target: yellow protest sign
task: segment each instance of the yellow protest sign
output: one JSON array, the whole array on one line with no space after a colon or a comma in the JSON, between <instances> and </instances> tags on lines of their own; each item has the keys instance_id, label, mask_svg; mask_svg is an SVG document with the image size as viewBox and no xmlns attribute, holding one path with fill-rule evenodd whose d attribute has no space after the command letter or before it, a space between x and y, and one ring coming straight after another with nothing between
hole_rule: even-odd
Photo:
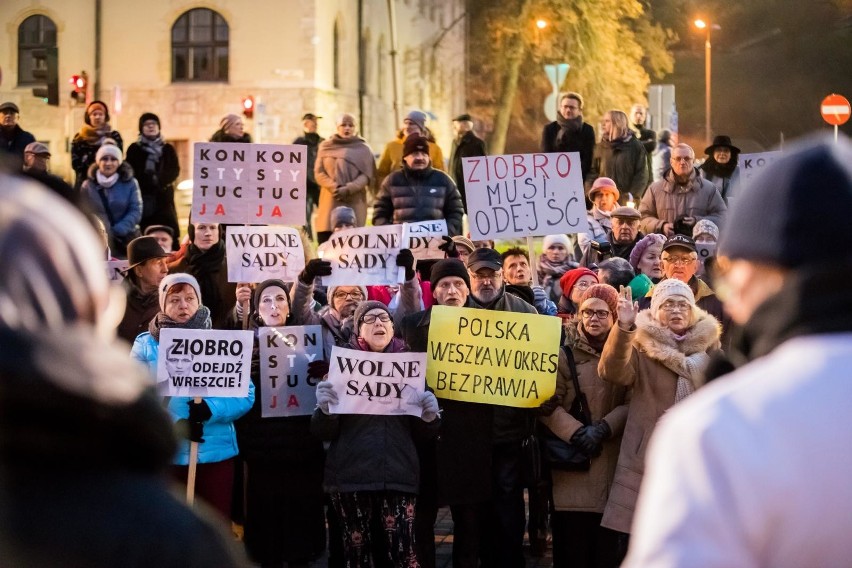
<instances>
[{"instance_id":1,"label":"yellow protest sign","mask_svg":"<svg viewBox=\"0 0 852 568\"><path fill-rule=\"evenodd\" d=\"M548 316L435 305L432 309L428 340L427 363L427 383L439 398L525 408L534 408L554 395L561 335L560 318Z\"/></svg>"}]
</instances>

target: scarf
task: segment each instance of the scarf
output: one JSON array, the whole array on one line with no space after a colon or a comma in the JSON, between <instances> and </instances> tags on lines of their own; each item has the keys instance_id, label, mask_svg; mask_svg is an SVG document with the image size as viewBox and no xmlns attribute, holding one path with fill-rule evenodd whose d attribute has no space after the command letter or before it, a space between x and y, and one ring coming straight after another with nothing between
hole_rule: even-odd
<instances>
[{"instance_id":1,"label":"scarf","mask_svg":"<svg viewBox=\"0 0 852 568\"><path fill-rule=\"evenodd\" d=\"M566 272L574 267L572 261L568 258L560 262L548 260L544 254L539 257L538 273L541 286L546 287L550 286L553 281L559 278Z\"/></svg>"},{"instance_id":2,"label":"scarf","mask_svg":"<svg viewBox=\"0 0 852 568\"><path fill-rule=\"evenodd\" d=\"M145 151L147 155L145 167L144 171L147 173L155 173L163 152L164 141L161 135L159 135L153 139L140 135L137 141L143 151Z\"/></svg>"},{"instance_id":3,"label":"scarf","mask_svg":"<svg viewBox=\"0 0 852 568\"><path fill-rule=\"evenodd\" d=\"M375 177L376 162L371 150L362 137L354 136L346 139L336 134L320 144L318 152L318 160L329 157L349 163L360 173L365 175L372 181ZM342 164L334 169L335 181L338 185L344 185L355 179L336 179L346 168Z\"/></svg>"},{"instance_id":4,"label":"scarf","mask_svg":"<svg viewBox=\"0 0 852 568\"><path fill-rule=\"evenodd\" d=\"M175 321L163 312L158 313L150 322L148 327L149 331L156 341L159 343L161 329L168 328L199 329L211 329L211 323L210 312L208 308L202 305L188 321L182 324Z\"/></svg>"},{"instance_id":5,"label":"scarf","mask_svg":"<svg viewBox=\"0 0 852 568\"><path fill-rule=\"evenodd\" d=\"M118 181L119 177L118 170L113 174L109 176L104 176L98 169L95 173L96 179L99 185L104 188L110 188Z\"/></svg>"},{"instance_id":6,"label":"scarf","mask_svg":"<svg viewBox=\"0 0 852 568\"><path fill-rule=\"evenodd\" d=\"M620 138L614 140L610 140L606 138L602 138L599 144L603 147L607 149L613 149L621 146L630 142L631 139L634 138L634 134L631 130L627 130L627 132Z\"/></svg>"},{"instance_id":7,"label":"scarf","mask_svg":"<svg viewBox=\"0 0 852 568\"><path fill-rule=\"evenodd\" d=\"M79 137L84 140L87 144L100 146L104 141L104 140L112 131L110 125L107 123L103 124L100 128L96 128L84 123L78 133Z\"/></svg>"},{"instance_id":8,"label":"scarf","mask_svg":"<svg viewBox=\"0 0 852 568\"><path fill-rule=\"evenodd\" d=\"M560 127L556 137L556 144L560 145L564 144L565 140L571 136L577 133L581 130L583 122L583 117L581 116L571 119L566 119L561 113L557 112L556 114L557 122Z\"/></svg>"},{"instance_id":9,"label":"scarf","mask_svg":"<svg viewBox=\"0 0 852 568\"><path fill-rule=\"evenodd\" d=\"M581 320L577 328L578 334L595 352L599 356L602 352L605 344L609 335L609 331L601 336L597 337L590 336L583 327Z\"/></svg>"}]
</instances>

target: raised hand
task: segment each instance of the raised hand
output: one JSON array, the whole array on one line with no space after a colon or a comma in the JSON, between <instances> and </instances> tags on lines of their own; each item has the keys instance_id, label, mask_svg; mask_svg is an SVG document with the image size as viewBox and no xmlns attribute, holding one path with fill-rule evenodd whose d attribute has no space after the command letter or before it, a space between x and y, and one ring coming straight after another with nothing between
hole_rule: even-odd
<instances>
[{"instance_id":1,"label":"raised hand","mask_svg":"<svg viewBox=\"0 0 852 568\"><path fill-rule=\"evenodd\" d=\"M632 292L631 288L625 286L621 286L618 297L617 310L616 308L619 326L625 330L630 330L634 325L639 309L638 302L634 302L632 298Z\"/></svg>"},{"instance_id":2,"label":"raised hand","mask_svg":"<svg viewBox=\"0 0 852 568\"><path fill-rule=\"evenodd\" d=\"M312 259L306 263L305 267L299 276L299 280L304 284L309 285L313 283L314 279L318 276L330 276L332 271L332 265L328 260L317 259Z\"/></svg>"},{"instance_id":3,"label":"raised hand","mask_svg":"<svg viewBox=\"0 0 852 568\"><path fill-rule=\"evenodd\" d=\"M332 384L326 380L325 380L318 383L316 388L317 404L323 413L327 415L331 414L329 407L330 404L338 404L338 396Z\"/></svg>"}]
</instances>

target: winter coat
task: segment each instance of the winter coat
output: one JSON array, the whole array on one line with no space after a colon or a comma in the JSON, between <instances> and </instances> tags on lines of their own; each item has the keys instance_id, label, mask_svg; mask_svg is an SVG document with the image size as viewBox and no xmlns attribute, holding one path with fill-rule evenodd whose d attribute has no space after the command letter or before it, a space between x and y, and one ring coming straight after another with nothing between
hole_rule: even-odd
<instances>
[{"instance_id":1,"label":"winter coat","mask_svg":"<svg viewBox=\"0 0 852 568\"><path fill-rule=\"evenodd\" d=\"M395 171L385 178L375 203L372 224L376 226L409 222L447 219L449 236L461 235L464 210L460 193L450 177L443 172L430 167L422 171L412 170L405 165L399 170Z\"/></svg>"},{"instance_id":2,"label":"winter coat","mask_svg":"<svg viewBox=\"0 0 852 568\"><path fill-rule=\"evenodd\" d=\"M339 206L349 206L356 212L356 226L364 226L366 222L367 208L367 191L375 178L375 163L372 156L372 151L363 139L358 137L345 138L335 135L319 144L314 172L317 183L321 186L315 230L319 232L332 231L330 216L332 210ZM338 197L334 196L332 192L338 187Z\"/></svg>"},{"instance_id":3,"label":"winter coat","mask_svg":"<svg viewBox=\"0 0 852 568\"><path fill-rule=\"evenodd\" d=\"M198 463L213 463L223 461L237 456L239 452L237 442L234 421L244 415L252 407L255 397L255 385L250 382L247 396L239 398L203 397L213 415L208 421L204 422L203 443L198 444ZM147 365L152 377L156 377L159 346L158 342L148 331L137 337L132 347L131 358ZM194 399L191 397L169 397L167 406L173 421L189 418L189 403ZM173 462L178 465L187 465L189 460L189 440L181 440Z\"/></svg>"},{"instance_id":4,"label":"winter coat","mask_svg":"<svg viewBox=\"0 0 852 568\"><path fill-rule=\"evenodd\" d=\"M307 186L308 194L312 196L315 202L319 199L319 187L314 172L318 151L319 144L325 140L316 133L305 133L293 141L293 144L300 145L305 145L307 148Z\"/></svg>"},{"instance_id":5,"label":"winter coat","mask_svg":"<svg viewBox=\"0 0 852 568\"><path fill-rule=\"evenodd\" d=\"M660 141L657 148L654 152L652 158L652 182L656 182L662 179L671 168L671 162L670 164L672 146L664 142Z\"/></svg>"},{"instance_id":6,"label":"winter coat","mask_svg":"<svg viewBox=\"0 0 852 568\"><path fill-rule=\"evenodd\" d=\"M376 174L376 188L382 187L385 178L392 173L400 169L404 163L403 158L403 147L405 138L401 132L395 139L387 143L378 162ZM432 168L442 171L445 170L444 160L442 150L435 142L429 141L429 154Z\"/></svg>"},{"instance_id":7,"label":"winter coat","mask_svg":"<svg viewBox=\"0 0 852 568\"><path fill-rule=\"evenodd\" d=\"M703 164L698 169L702 177L711 182L717 189L727 205L730 197L736 193L736 188L739 183L740 177L740 169L738 165L734 167L732 172L727 176L721 175L717 170L722 169L711 157Z\"/></svg>"},{"instance_id":8,"label":"winter coat","mask_svg":"<svg viewBox=\"0 0 852 568\"><path fill-rule=\"evenodd\" d=\"M35 141L35 137L29 132L23 129L17 124L8 132L0 126L0 152L16 156L19 160L23 160L23 157L26 146Z\"/></svg>"},{"instance_id":9,"label":"winter coat","mask_svg":"<svg viewBox=\"0 0 852 568\"><path fill-rule=\"evenodd\" d=\"M563 140L561 144L557 144L556 139L560 129L559 123L555 121L548 124L543 128L540 146L540 150L545 153L558 152L578 152L580 156L581 174L585 180L592 168L592 164L596 143L596 138L594 129L590 124L583 122L579 132Z\"/></svg>"},{"instance_id":10,"label":"winter coat","mask_svg":"<svg viewBox=\"0 0 852 568\"><path fill-rule=\"evenodd\" d=\"M459 139L453 139L452 147L449 165L449 173L453 178L458 188L464 202L465 199L465 182L463 168L463 158L472 157L487 156L487 151L486 146L484 141L476 136L472 131L468 131ZM463 204L466 210L466 201Z\"/></svg>"},{"instance_id":11,"label":"winter coat","mask_svg":"<svg viewBox=\"0 0 852 568\"><path fill-rule=\"evenodd\" d=\"M628 199L628 193L632 194L635 200L641 198L650 181L647 152L642 144L631 132L628 140L607 141L603 140L596 146L591 168L585 180L587 194L595 180L599 177L609 177L615 182L620 194L620 203L625 204Z\"/></svg>"},{"instance_id":12,"label":"winter coat","mask_svg":"<svg viewBox=\"0 0 852 568\"><path fill-rule=\"evenodd\" d=\"M605 420L612 432L612 437L603 442L603 451L600 456L592 458L590 470L583 472L552 470L553 490L553 503L556 511L575 511L603 513L611 488L628 411L628 388L602 381L598 375L599 353L589 343L585 335L578 329L579 323L573 321L566 329L566 344L574 355L580 388L588 402L592 421ZM549 416L539 417L540 421L567 443L583 424L568 413L576 395L568 361L564 353L560 351L556 393L562 397L562 404Z\"/></svg>"},{"instance_id":13,"label":"winter coat","mask_svg":"<svg viewBox=\"0 0 852 568\"><path fill-rule=\"evenodd\" d=\"M675 404L676 389L679 376L689 379L696 390L704 385L703 370L709 361L709 354L719 349L720 326L716 319L699 308L694 308L695 323L685 332L683 341L677 341L672 333L653 318L649 310L641 311L637 316L634 331L624 331L618 324L613 327L605 345L598 367L598 373L604 381L632 388L632 394L613 484L601 526L629 534L640 484L645 470L645 450L658 419Z\"/></svg>"},{"instance_id":14,"label":"winter coat","mask_svg":"<svg viewBox=\"0 0 852 568\"><path fill-rule=\"evenodd\" d=\"M175 184L180 172L180 166L175 149L171 144L165 143L162 148L162 156L157 163L155 172L148 172L145 167L148 155L141 144L135 142L127 149L126 160L132 167L140 188L143 204L142 218L140 224L143 230L151 225L164 225L169 227L173 230L176 243L180 234L175 203Z\"/></svg>"},{"instance_id":15,"label":"winter coat","mask_svg":"<svg viewBox=\"0 0 852 568\"><path fill-rule=\"evenodd\" d=\"M327 415L318 407L312 416L311 432L321 440L330 442L326 458L324 486L327 493L366 491L395 491L414 494L419 492L419 463L414 441L415 437L429 438L436 436L440 426L440 418L426 424L421 418L411 416L344 414ZM386 354L405 351L403 342L394 338L385 350ZM363 351L355 337L346 348Z\"/></svg>"},{"instance_id":16,"label":"winter coat","mask_svg":"<svg viewBox=\"0 0 852 568\"><path fill-rule=\"evenodd\" d=\"M71 148L72 168L76 175L74 189L80 189L89 174L90 168L95 162L95 156L101 145L100 143L95 144L91 144L81 137L78 132L74 137L72 141ZM111 131L105 137L113 140L119 148L123 150L123 141L121 136L118 131Z\"/></svg>"},{"instance_id":17,"label":"winter coat","mask_svg":"<svg viewBox=\"0 0 852 568\"><path fill-rule=\"evenodd\" d=\"M732 323L730 317L724 309L722 303L711 288L700 278L693 276L688 283L693 292L697 306L717 319L722 324L722 347L727 349L729 338L728 332ZM651 288L646 295L638 300L640 310L644 310L650 308L653 289Z\"/></svg>"},{"instance_id":18,"label":"winter coat","mask_svg":"<svg viewBox=\"0 0 852 568\"><path fill-rule=\"evenodd\" d=\"M240 138L235 138L229 135L225 134L223 129L216 130L212 136L211 134L210 142L237 143L251 143L252 141L251 135L248 133L244 133Z\"/></svg>"},{"instance_id":19,"label":"winter coat","mask_svg":"<svg viewBox=\"0 0 852 568\"><path fill-rule=\"evenodd\" d=\"M129 343L133 343L138 335L148 330L149 323L160 311L158 290L155 290L145 295L138 286L128 277L123 282L126 292L126 304L124 316L118 326L118 336Z\"/></svg>"},{"instance_id":20,"label":"winter coat","mask_svg":"<svg viewBox=\"0 0 852 568\"><path fill-rule=\"evenodd\" d=\"M118 179L112 187L107 188L100 185L96 178L97 164L92 164L89 170L89 177L83 184L82 189L87 198L88 204L92 212L100 218L111 238L126 238L139 232L139 224L142 214L142 200L140 190L130 165L126 162L122 162L118 169ZM109 209L109 214L104 207L101 191L104 193ZM110 218L114 219L115 223L111 222Z\"/></svg>"},{"instance_id":21,"label":"winter coat","mask_svg":"<svg viewBox=\"0 0 852 568\"><path fill-rule=\"evenodd\" d=\"M236 323L233 316L236 299L236 283L229 282L227 270L227 260L225 254L225 242L223 237L219 242L206 251L202 251L194 245L190 245L186 255L181 258L178 263L169 267L169 273L187 273L195 277L199 283L203 304L210 309L212 324L212 329L233 329Z\"/></svg>"},{"instance_id":22,"label":"winter coat","mask_svg":"<svg viewBox=\"0 0 852 568\"><path fill-rule=\"evenodd\" d=\"M586 255L591 247L591 241L604 242L607 238L607 232L612 230L612 221L610 215L603 212L595 206L587 212L587 218L589 229L587 233L578 233L577 237L579 246L583 255Z\"/></svg>"},{"instance_id":23,"label":"winter coat","mask_svg":"<svg viewBox=\"0 0 852 568\"><path fill-rule=\"evenodd\" d=\"M674 225L675 221L687 216L694 217L696 222L706 218L721 228L727 208L720 194L714 185L700 176L696 170L692 171L687 185L676 184L673 170L669 170L661 180L651 184L642 199L638 209L642 216L639 229L646 234L663 232L663 225L668 222Z\"/></svg>"}]
</instances>

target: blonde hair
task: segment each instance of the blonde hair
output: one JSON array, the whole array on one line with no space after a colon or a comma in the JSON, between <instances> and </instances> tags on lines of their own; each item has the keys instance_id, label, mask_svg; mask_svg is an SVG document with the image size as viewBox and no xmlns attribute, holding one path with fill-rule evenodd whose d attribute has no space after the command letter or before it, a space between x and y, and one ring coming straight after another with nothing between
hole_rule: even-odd
<instances>
[{"instance_id":1,"label":"blonde hair","mask_svg":"<svg viewBox=\"0 0 852 568\"><path fill-rule=\"evenodd\" d=\"M612 130L609 136L603 135L602 139L610 141L622 139L626 136L628 132L632 132L629 126L629 121L627 115L622 111L614 109L606 112L604 116L608 115L612 123Z\"/></svg>"}]
</instances>

